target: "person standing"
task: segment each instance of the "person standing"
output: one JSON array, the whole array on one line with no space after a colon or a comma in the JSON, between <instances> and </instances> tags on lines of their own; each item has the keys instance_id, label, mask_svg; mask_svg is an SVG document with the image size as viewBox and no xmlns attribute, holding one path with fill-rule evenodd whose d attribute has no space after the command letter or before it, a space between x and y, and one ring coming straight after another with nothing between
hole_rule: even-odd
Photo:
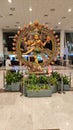
<instances>
[{"instance_id":1,"label":"person standing","mask_svg":"<svg viewBox=\"0 0 73 130\"><path fill-rule=\"evenodd\" d=\"M10 70L11 69L10 65L11 67L11 62L9 56L8 56L6 60L6 70Z\"/></svg>"}]
</instances>

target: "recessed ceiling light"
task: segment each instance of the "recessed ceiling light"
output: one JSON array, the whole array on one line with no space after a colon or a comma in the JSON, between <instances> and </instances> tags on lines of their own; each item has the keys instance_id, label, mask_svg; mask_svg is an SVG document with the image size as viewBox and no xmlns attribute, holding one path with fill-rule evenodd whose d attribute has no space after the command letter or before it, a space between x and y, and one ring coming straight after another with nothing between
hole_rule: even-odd
<instances>
[{"instance_id":1,"label":"recessed ceiling light","mask_svg":"<svg viewBox=\"0 0 73 130\"><path fill-rule=\"evenodd\" d=\"M8 0L9 3L12 3L12 0Z\"/></svg>"},{"instance_id":2,"label":"recessed ceiling light","mask_svg":"<svg viewBox=\"0 0 73 130\"><path fill-rule=\"evenodd\" d=\"M32 10L31 6L29 9L30 13Z\"/></svg>"},{"instance_id":3,"label":"recessed ceiling light","mask_svg":"<svg viewBox=\"0 0 73 130\"><path fill-rule=\"evenodd\" d=\"M16 27L17 27L17 25L13 25Z\"/></svg>"},{"instance_id":4,"label":"recessed ceiling light","mask_svg":"<svg viewBox=\"0 0 73 130\"><path fill-rule=\"evenodd\" d=\"M62 22L58 22L59 26L61 23Z\"/></svg>"},{"instance_id":5,"label":"recessed ceiling light","mask_svg":"<svg viewBox=\"0 0 73 130\"><path fill-rule=\"evenodd\" d=\"M48 17L48 14L45 14L44 17Z\"/></svg>"},{"instance_id":6,"label":"recessed ceiling light","mask_svg":"<svg viewBox=\"0 0 73 130\"><path fill-rule=\"evenodd\" d=\"M73 10L70 8L69 7L68 12L71 12Z\"/></svg>"},{"instance_id":7,"label":"recessed ceiling light","mask_svg":"<svg viewBox=\"0 0 73 130\"><path fill-rule=\"evenodd\" d=\"M21 22L16 22L16 24L19 24Z\"/></svg>"},{"instance_id":8,"label":"recessed ceiling light","mask_svg":"<svg viewBox=\"0 0 73 130\"><path fill-rule=\"evenodd\" d=\"M29 23L30 24L32 24L31 20Z\"/></svg>"},{"instance_id":9,"label":"recessed ceiling light","mask_svg":"<svg viewBox=\"0 0 73 130\"><path fill-rule=\"evenodd\" d=\"M15 8L13 7L10 8L11 11L15 11Z\"/></svg>"},{"instance_id":10,"label":"recessed ceiling light","mask_svg":"<svg viewBox=\"0 0 73 130\"><path fill-rule=\"evenodd\" d=\"M9 16L13 16L13 14L9 14Z\"/></svg>"},{"instance_id":11,"label":"recessed ceiling light","mask_svg":"<svg viewBox=\"0 0 73 130\"><path fill-rule=\"evenodd\" d=\"M56 10L53 8L51 8L50 11L53 12Z\"/></svg>"},{"instance_id":12,"label":"recessed ceiling light","mask_svg":"<svg viewBox=\"0 0 73 130\"><path fill-rule=\"evenodd\" d=\"M62 19L65 19L67 17L63 16Z\"/></svg>"}]
</instances>

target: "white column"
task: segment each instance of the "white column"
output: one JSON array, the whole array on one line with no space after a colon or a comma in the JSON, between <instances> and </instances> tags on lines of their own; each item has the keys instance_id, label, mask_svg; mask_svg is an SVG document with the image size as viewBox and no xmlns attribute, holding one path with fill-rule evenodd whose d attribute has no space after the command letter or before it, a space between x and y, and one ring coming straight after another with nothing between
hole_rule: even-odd
<instances>
[{"instance_id":1,"label":"white column","mask_svg":"<svg viewBox=\"0 0 73 130\"><path fill-rule=\"evenodd\" d=\"M60 56L63 57L64 55L64 30L61 30L60 35Z\"/></svg>"},{"instance_id":2,"label":"white column","mask_svg":"<svg viewBox=\"0 0 73 130\"><path fill-rule=\"evenodd\" d=\"M0 56L3 56L3 33L1 28L0 31Z\"/></svg>"}]
</instances>

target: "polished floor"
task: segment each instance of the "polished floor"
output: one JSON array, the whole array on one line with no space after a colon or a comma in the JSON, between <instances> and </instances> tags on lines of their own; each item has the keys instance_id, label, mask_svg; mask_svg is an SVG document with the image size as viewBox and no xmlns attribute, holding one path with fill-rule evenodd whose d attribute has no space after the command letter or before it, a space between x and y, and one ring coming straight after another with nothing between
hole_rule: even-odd
<instances>
[{"instance_id":1,"label":"polished floor","mask_svg":"<svg viewBox=\"0 0 73 130\"><path fill-rule=\"evenodd\" d=\"M69 91L64 94L55 93L52 97L34 98L29 98L22 96L21 97L19 92L16 92L18 93L12 92L13 93L8 92L4 93L0 93L0 130L32 130L49 129L57 129L55 128L62 130L73 130L73 91ZM69 75L71 71L71 76L73 76L73 70L69 68L64 68L54 67L54 70L60 72L60 73ZM0 73L0 88L3 88L3 76L4 70L1 70ZM71 83L72 85L72 82Z\"/></svg>"},{"instance_id":2,"label":"polished floor","mask_svg":"<svg viewBox=\"0 0 73 130\"><path fill-rule=\"evenodd\" d=\"M20 96L20 93L0 93L0 130L31 130L48 129L54 129L59 128L61 130L73 130L73 93L72 91L70 92L66 92L66 94L57 94L59 93L53 94L53 96L52 97L44 98L29 98L22 96Z\"/></svg>"}]
</instances>

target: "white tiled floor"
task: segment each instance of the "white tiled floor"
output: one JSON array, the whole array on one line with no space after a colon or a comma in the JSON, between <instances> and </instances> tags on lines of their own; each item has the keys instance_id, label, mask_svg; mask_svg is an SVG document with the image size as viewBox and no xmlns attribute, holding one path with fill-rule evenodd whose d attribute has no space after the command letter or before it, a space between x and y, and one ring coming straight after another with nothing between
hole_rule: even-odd
<instances>
[{"instance_id":1,"label":"white tiled floor","mask_svg":"<svg viewBox=\"0 0 73 130\"><path fill-rule=\"evenodd\" d=\"M0 93L0 130L32 130L45 129L49 129L60 128L60 130L73 130L73 92L66 92L66 94L62 94L54 93L52 97L42 98L29 98L22 96L21 98L20 93Z\"/></svg>"},{"instance_id":2,"label":"white tiled floor","mask_svg":"<svg viewBox=\"0 0 73 130\"><path fill-rule=\"evenodd\" d=\"M52 97L42 98L29 98L22 96L20 96L20 93L0 93L0 130L30 130L47 129L45 128L50 129L59 128L61 130L73 130L73 91L69 91L71 92L66 92L66 94L62 94L54 93ZM58 67L58 72L69 74L71 72L73 77L73 70L68 69L68 68L60 70ZM0 71L0 88L4 87L3 86L3 71Z\"/></svg>"}]
</instances>

